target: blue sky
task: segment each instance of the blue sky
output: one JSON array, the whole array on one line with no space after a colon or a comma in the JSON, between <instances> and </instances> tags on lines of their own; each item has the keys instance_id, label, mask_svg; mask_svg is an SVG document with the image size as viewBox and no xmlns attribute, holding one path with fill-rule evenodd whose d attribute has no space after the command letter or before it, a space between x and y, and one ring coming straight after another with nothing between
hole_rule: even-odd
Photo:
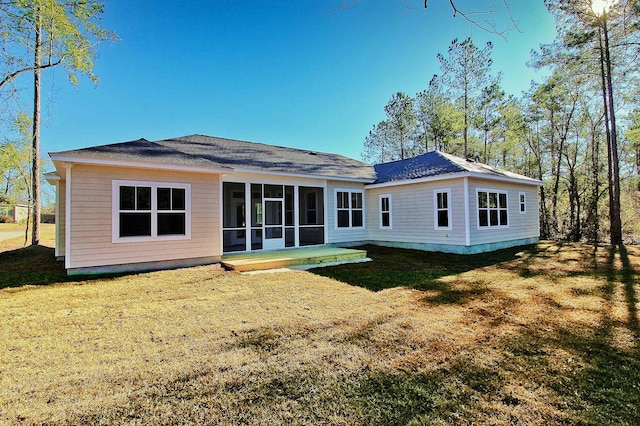
<instances>
[{"instance_id":1,"label":"blue sky","mask_svg":"<svg viewBox=\"0 0 640 426\"><path fill-rule=\"evenodd\" d=\"M494 70L503 72L503 86L508 93L519 95L540 75L526 66L530 50L554 39L555 27L541 0L512 0L512 13L522 32L510 31L507 41L469 26L461 17L454 18L447 0L430 0L428 10L421 9L422 0L364 0L336 13L326 13L340 6L342 0L248 1L107 0L102 26L118 33L120 42L101 44L95 70L101 81L96 87L86 78L76 88L69 83L62 68L44 72L42 152L57 151L144 138L154 140L197 133L337 153L360 160L363 142L372 126L384 118L384 106L395 92L402 91L412 96L426 88L432 75L440 71L436 53L446 53L451 40L472 35L477 46L493 41ZM457 4L462 10L487 9L493 0L458 0ZM496 17L500 26L508 25L508 15L503 12ZM17 84L29 95L30 80L26 79ZM30 112L29 96L25 96L25 111ZM404 5L417 7L409 11Z\"/></svg>"}]
</instances>

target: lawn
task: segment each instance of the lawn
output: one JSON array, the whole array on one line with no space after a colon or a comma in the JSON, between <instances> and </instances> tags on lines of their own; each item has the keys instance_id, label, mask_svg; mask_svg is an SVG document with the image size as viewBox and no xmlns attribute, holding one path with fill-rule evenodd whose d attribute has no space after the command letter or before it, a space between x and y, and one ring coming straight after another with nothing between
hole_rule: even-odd
<instances>
[{"instance_id":1,"label":"lawn","mask_svg":"<svg viewBox=\"0 0 640 426\"><path fill-rule=\"evenodd\" d=\"M373 262L301 272L246 275L222 271L216 266L110 277L90 277L67 283L60 265L47 259L47 249L19 249L0 252L0 316L0 424L332 424L357 425L452 424L640 424L640 355L638 313L640 247L598 248L577 244L542 243L535 246L480 256L464 257L367 246ZM19 287L3 276L20 262L25 272ZM46 271L35 275L27 259L39 255Z\"/></svg>"}]
</instances>

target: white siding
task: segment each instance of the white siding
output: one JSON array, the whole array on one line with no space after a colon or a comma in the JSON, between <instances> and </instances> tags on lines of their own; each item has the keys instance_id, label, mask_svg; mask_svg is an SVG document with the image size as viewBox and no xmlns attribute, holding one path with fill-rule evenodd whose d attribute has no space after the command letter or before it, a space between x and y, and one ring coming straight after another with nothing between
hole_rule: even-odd
<instances>
[{"instance_id":1,"label":"white siding","mask_svg":"<svg viewBox=\"0 0 640 426\"><path fill-rule=\"evenodd\" d=\"M327 211L328 243L338 243L368 241L369 237L369 219L372 214L377 217L379 209L370 209L369 199L371 196L369 191L364 191L364 184L355 182L335 181L327 181ZM336 191L341 189L363 191L364 221L364 227L360 228L337 228L336 219Z\"/></svg>"},{"instance_id":2,"label":"white siding","mask_svg":"<svg viewBox=\"0 0 640 426\"><path fill-rule=\"evenodd\" d=\"M469 179L471 245L476 245L539 237L538 196L538 187L476 179ZM508 215L508 227L492 228L478 228L478 210L477 189L507 191ZM526 195L526 214L519 214L519 195L523 191Z\"/></svg>"},{"instance_id":3,"label":"white siding","mask_svg":"<svg viewBox=\"0 0 640 426\"><path fill-rule=\"evenodd\" d=\"M219 216L219 175L163 171L139 170L131 168L105 167L76 164L72 170L72 180L71 197L73 205L70 222L70 268L80 268L207 257L217 257L221 256ZM138 242L112 242L112 180L129 180L189 183L191 187L191 209L192 231L190 239L165 241L157 240Z\"/></svg>"},{"instance_id":4,"label":"white siding","mask_svg":"<svg viewBox=\"0 0 640 426\"><path fill-rule=\"evenodd\" d=\"M367 224L369 239L374 241L412 243L458 245L465 245L464 198L464 182L462 178L453 180L446 180L430 183L421 183L371 189L367 190ZM444 190L448 188L451 192L450 204L452 221L450 230L434 230L434 190ZM379 198L380 194L390 194L392 198L392 229L379 229Z\"/></svg>"}]
</instances>

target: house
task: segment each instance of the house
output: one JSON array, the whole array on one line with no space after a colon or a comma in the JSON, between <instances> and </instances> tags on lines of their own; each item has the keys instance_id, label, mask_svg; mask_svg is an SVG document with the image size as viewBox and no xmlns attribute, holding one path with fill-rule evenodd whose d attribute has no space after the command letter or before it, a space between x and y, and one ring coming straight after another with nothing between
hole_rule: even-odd
<instances>
[{"instance_id":1,"label":"house","mask_svg":"<svg viewBox=\"0 0 640 426\"><path fill-rule=\"evenodd\" d=\"M413 158L374 166L338 155L199 135L152 141L145 139L49 154L57 170L45 176L56 188L56 256L64 259L68 273L102 272L162 268L219 262L222 254L314 246L353 246L365 243L466 254L484 252L506 247L536 243L539 237L538 192L540 181L439 152L432 152Z\"/></svg>"}]
</instances>

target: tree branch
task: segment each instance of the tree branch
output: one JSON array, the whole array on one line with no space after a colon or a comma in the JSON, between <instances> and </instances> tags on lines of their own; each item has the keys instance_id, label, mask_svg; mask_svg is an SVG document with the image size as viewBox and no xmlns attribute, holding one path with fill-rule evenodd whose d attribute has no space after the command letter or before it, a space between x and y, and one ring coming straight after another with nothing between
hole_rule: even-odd
<instances>
[{"instance_id":1,"label":"tree branch","mask_svg":"<svg viewBox=\"0 0 640 426\"><path fill-rule=\"evenodd\" d=\"M19 75L25 72L29 72L38 69L42 70L48 68L56 66L62 63L64 59L64 56L55 62L50 62L46 64L35 66L27 67L16 71L6 76L0 83L0 89Z\"/></svg>"},{"instance_id":2,"label":"tree branch","mask_svg":"<svg viewBox=\"0 0 640 426\"><path fill-rule=\"evenodd\" d=\"M493 0L488 11L465 12L458 8L455 0L448 0L453 12L453 17L461 16L467 22L483 31L497 35L505 39L508 32L514 29L519 32L522 33L518 25L511 12L511 4L506 0L501 0L501 4L505 7L504 8L512 25L502 30L500 30L494 21L489 18L493 15L499 13L496 4L497 0ZM348 8L360 2L362 0L342 0L339 6L327 12L328 15ZM407 4L407 0L402 0L406 10L417 10L411 7ZM424 9L428 9L428 0L423 0L423 5ZM486 19L475 19L473 16L486 16Z\"/></svg>"}]
</instances>

